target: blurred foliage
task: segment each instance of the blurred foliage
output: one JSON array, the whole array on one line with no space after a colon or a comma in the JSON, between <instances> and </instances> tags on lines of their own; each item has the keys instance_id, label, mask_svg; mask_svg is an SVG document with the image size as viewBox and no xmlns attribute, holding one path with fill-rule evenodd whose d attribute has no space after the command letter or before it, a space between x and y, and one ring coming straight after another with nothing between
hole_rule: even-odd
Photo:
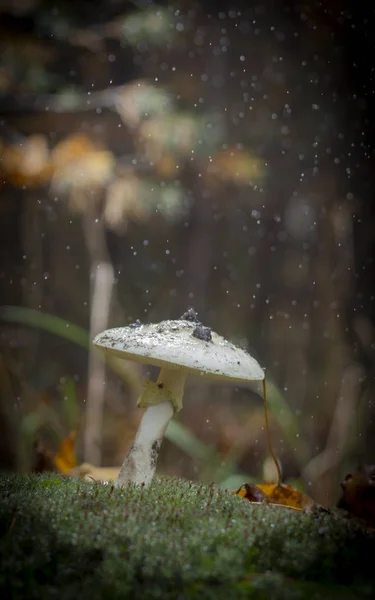
<instances>
[{"instance_id":1,"label":"blurred foliage","mask_svg":"<svg viewBox=\"0 0 375 600\"><path fill-rule=\"evenodd\" d=\"M125 39L131 44L135 46L141 42L164 45L172 40L175 33L174 20L171 11L167 9L159 7L155 10L154 6L147 9L139 10L132 13L123 20L123 30Z\"/></svg>"}]
</instances>

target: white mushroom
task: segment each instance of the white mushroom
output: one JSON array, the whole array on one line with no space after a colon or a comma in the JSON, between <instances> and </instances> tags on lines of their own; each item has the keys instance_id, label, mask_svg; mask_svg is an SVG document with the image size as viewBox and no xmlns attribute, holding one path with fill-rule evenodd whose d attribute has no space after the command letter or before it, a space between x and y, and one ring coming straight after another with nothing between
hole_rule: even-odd
<instances>
[{"instance_id":1,"label":"white mushroom","mask_svg":"<svg viewBox=\"0 0 375 600\"><path fill-rule=\"evenodd\" d=\"M153 478L160 449L167 426L174 413L182 408L183 391L186 378L189 373L200 374L207 377L236 382L244 382L264 379L264 372L256 360L245 351L231 343L201 324L194 310L190 309L178 320L169 320L156 324L142 324L138 321L126 327L110 329L96 336L93 343L106 353L125 359L161 367L157 382L147 381L137 403L139 407L146 408L134 441L124 461L115 483L116 487L132 483L149 485Z\"/></svg>"}]
</instances>

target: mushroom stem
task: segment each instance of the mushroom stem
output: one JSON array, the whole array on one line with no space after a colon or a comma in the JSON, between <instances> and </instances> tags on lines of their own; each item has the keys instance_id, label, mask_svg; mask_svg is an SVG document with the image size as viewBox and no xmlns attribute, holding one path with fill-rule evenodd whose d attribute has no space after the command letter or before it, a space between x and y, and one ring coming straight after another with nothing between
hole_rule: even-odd
<instances>
[{"instance_id":1,"label":"mushroom stem","mask_svg":"<svg viewBox=\"0 0 375 600\"><path fill-rule=\"evenodd\" d=\"M149 485L153 478L160 449L163 437L169 422L173 415L174 411L173 406L171 402L165 402L160 404L147 407L140 424L134 441L122 465L118 476L115 482L116 487L127 485L128 483Z\"/></svg>"},{"instance_id":2,"label":"mushroom stem","mask_svg":"<svg viewBox=\"0 0 375 600\"><path fill-rule=\"evenodd\" d=\"M175 411L182 407L182 400L183 390L187 374L181 370L161 369L157 382L147 382L137 404L146 408L133 443L122 465L115 483L116 488L131 483L149 485L153 478L163 438L169 422Z\"/></svg>"}]
</instances>

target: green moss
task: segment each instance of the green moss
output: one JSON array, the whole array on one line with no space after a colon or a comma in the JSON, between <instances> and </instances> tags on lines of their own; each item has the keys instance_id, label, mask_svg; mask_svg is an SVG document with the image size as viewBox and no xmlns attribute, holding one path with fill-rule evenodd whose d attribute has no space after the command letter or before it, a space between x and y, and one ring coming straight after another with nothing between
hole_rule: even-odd
<instances>
[{"instance_id":1,"label":"green moss","mask_svg":"<svg viewBox=\"0 0 375 600\"><path fill-rule=\"evenodd\" d=\"M254 505L215 488L173 479L158 480L149 489L130 487L124 490L115 490L110 486L49 476L4 476L0 477L0 591L4 597L38 599L57 597L61 600L121 598L164 599L253 599L292 600L340 598L350 600L374 597L373 557L375 553L375 537L340 519L325 513L306 514L273 507Z\"/></svg>"}]
</instances>

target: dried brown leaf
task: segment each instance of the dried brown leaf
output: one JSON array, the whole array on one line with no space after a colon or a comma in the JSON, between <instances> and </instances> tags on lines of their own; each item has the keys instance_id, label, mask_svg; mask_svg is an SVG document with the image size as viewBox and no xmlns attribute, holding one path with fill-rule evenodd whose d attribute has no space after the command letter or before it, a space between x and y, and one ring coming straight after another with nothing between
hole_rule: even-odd
<instances>
[{"instance_id":1,"label":"dried brown leaf","mask_svg":"<svg viewBox=\"0 0 375 600\"><path fill-rule=\"evenodd\" d=\"M316 505L310 497L289 485L268 483L262 484L249 484L245 483L237 490L231 493L252 502L262 502L275 504L297 510L310 510Z\"/></svg>"},{"instance_id":2,"label":"dried brown leaf","mask_svg":"<svg viewBox=\"0 0 375 600\"><path fill-rule=\"evenodd\" d=\"M375 466L363 466L358 468L354 475L348 474L340 485L343 492L337 506L342 509L347 511L348 515L357 517L363 520L370 528L375 528Z\"/></svg>"}]
</instances>

